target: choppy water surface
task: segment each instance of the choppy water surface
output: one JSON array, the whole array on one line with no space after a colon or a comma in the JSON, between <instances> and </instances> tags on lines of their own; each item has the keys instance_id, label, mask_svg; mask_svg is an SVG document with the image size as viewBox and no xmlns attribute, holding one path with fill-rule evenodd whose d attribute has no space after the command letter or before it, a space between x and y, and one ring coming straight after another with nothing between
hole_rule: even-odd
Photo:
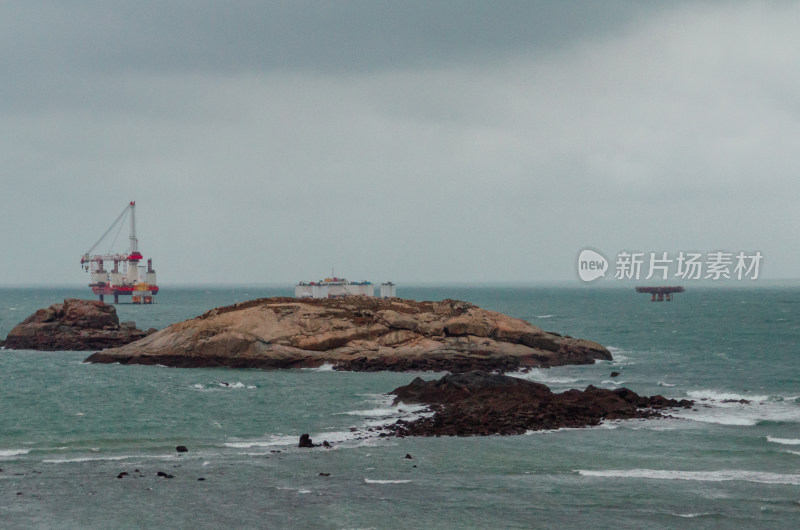
<instances>
[{"instance_id":1,"label":"choppy water surface","mask_svg":"<svg viewBox=\"0 0 800 530\"><path fill-rule=\"evenodd\" d=\"M393 407L385 393L419 375L430 378L439 374L349 373L322 369L279 371L199 369L83 364L86 352L1 351L0 364L0 528L268 527L397 528L412 525L444 527L733 527L795 528L800 517L800 388L797 357L800 334L800 288L689 289L670 303L651 303L628 288L403 288L401 296L418 299L458 298L519 317L549 330L592 339L611 347L615 360L590 366L562 367L516 375L547 384L557 391L594 385L697 400L696 410L676 412L673 419L607 423L597 428L540 432L511 437L387 439L369 436L369 428L419 413L414 407ZM159 328L218 306L261 296L290 295L290 289L165 289L153 307L117 306L121 319ZM85 290L0 289L0 337L36 309L69 297L87 297ZM296 448L297 438L305 432L334 444L331 450ZM176 445L187 445L189 453L176 454ZM159 470L175 478L157 477Z\"/></svg>"}]
</instances>

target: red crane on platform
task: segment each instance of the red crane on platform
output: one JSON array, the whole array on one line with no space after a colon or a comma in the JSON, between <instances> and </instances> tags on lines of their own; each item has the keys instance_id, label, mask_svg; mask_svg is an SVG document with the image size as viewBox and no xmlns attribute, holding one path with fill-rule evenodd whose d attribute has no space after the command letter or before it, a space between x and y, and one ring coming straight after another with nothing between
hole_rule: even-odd
<instances>
[{"instance_id":1,"label":"red crane on platform","mask_svg":"<svg viewBox=\"0 0 800 530\"><path fill-rule=\"evenodd\" d=\"M145 257L139 252L135 224L135 201L131 201L117 218L101 237L81 258L81 267L91 275L89 286L102 302L105 295L114 295L114 304L119 303L119 295L132 296L132 303L141 304L152 304L159 289L156 282L156 274L152 266L152 259L147 259L147 267L138 264ZM116 227L117 231L111 245L112 247L123 226L127 217L130 221L129 249L124 253L92 254L95 250ZM113 268L109 271L106 267L106 262L113 263Z\"/></svg>"}]
</instances>

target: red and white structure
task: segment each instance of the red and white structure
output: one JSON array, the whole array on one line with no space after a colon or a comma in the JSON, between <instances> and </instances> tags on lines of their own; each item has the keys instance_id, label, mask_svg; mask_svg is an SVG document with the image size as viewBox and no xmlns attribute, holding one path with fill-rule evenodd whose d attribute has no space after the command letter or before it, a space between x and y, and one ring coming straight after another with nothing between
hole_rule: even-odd
<instances>
[{"instance_id":1,"label":"red and white structure","mask_svg":"<svg viewBox=\"0 0 800 530\"><path fill-rule=\"evenodd\" d=\"M146 267L138 263L145 258L138 250L138 243L135 226L135 201L131 201L128 205L104 234L81 258L81 267L90 274L91 279L89 284L94 294L99 295L100 301L104 301L104 295L113 295L115 304L119 302L119 296L131 296L134 304L152 304L159 289L156 283L156 274L152 267L152 259L148 259ZM106 254L92 254L98 246L116 227L120 231L126 217L130 218L129 248L126 253ZM106 263L111 264L112 268L108 269Z\"/></svg>"}]
</instances>

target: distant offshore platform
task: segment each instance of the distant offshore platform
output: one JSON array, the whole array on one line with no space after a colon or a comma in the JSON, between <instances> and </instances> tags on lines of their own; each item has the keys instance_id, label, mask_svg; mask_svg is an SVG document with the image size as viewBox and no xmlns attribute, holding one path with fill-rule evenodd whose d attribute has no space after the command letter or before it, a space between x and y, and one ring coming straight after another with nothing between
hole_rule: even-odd
<instances>
[{"instance_id":1,"label":"distant offshore platform","mask_svg":"<svg viewBox=\"0 0 800 530\"><path fill-rule=\"evenodd\" d=\"M374 285L368 281L355 282L349 281L345 278L340 278L332 275L332 276L316 282L312 281L310 282L302 281L295 285L295 298L335 298L347 296L358 296L375 297L375 292ZM385 298L396 297L396 285L391 282L381 283L380 290L380 297Z\"/></svg>"},{"instance_id":2,"label":"distant offshore platform","mask_svg":"<svg viewBox=\"0 0 800 530\"><path fill-rule=\"evenodd\" d=\"M685 292L685 289L681 286L665 286L663 287L636 287L635 290L639 293L646 293L651 294L651 301L671 301L673 293Z\"/></svg>"},{"instance_id":3,"label":"distant offshore platform","mask_svg":"<svg viewBox=\"0 0 800 530\"><path fill-rule=\"evenodd\" d=\"M118 304L120 296L130 296L133 304L153 304L159 289L156 280L156 273L152 266L152 259L147 259L146 267L138 264L145 257L139 252L135 223L135 201L131 201L128 205L101 237L81 258L81 268L90 273L90 287L102 302L106 295L113 296L113 303ZM116 227L117 232L111 244L113 246L126 218L130 219L129 230L129 249L126 253L106 254L92 254L95 250ZM106 267L106 262L113 265L110 271Z\"/></svg>"}]
</instances>

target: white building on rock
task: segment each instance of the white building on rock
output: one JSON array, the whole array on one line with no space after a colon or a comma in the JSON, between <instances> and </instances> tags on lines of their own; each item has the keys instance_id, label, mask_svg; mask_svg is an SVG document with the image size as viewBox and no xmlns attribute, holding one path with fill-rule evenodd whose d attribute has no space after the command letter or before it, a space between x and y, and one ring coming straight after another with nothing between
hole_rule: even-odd
<instances>
[{"instance_id":1,"label":"white building on rock","mask_svg":"<svg viewBox=\"0 0 800 530\"><path fill-rule=\"evenodd\" d=\"M349 281L344 278L332 277L316 282L300 282L295 287L295 298L333 298L347 296L362 296L373 297L375 294L373 283L367 281L357 282L353 282Z\"/></svg>"}]
</instances>

